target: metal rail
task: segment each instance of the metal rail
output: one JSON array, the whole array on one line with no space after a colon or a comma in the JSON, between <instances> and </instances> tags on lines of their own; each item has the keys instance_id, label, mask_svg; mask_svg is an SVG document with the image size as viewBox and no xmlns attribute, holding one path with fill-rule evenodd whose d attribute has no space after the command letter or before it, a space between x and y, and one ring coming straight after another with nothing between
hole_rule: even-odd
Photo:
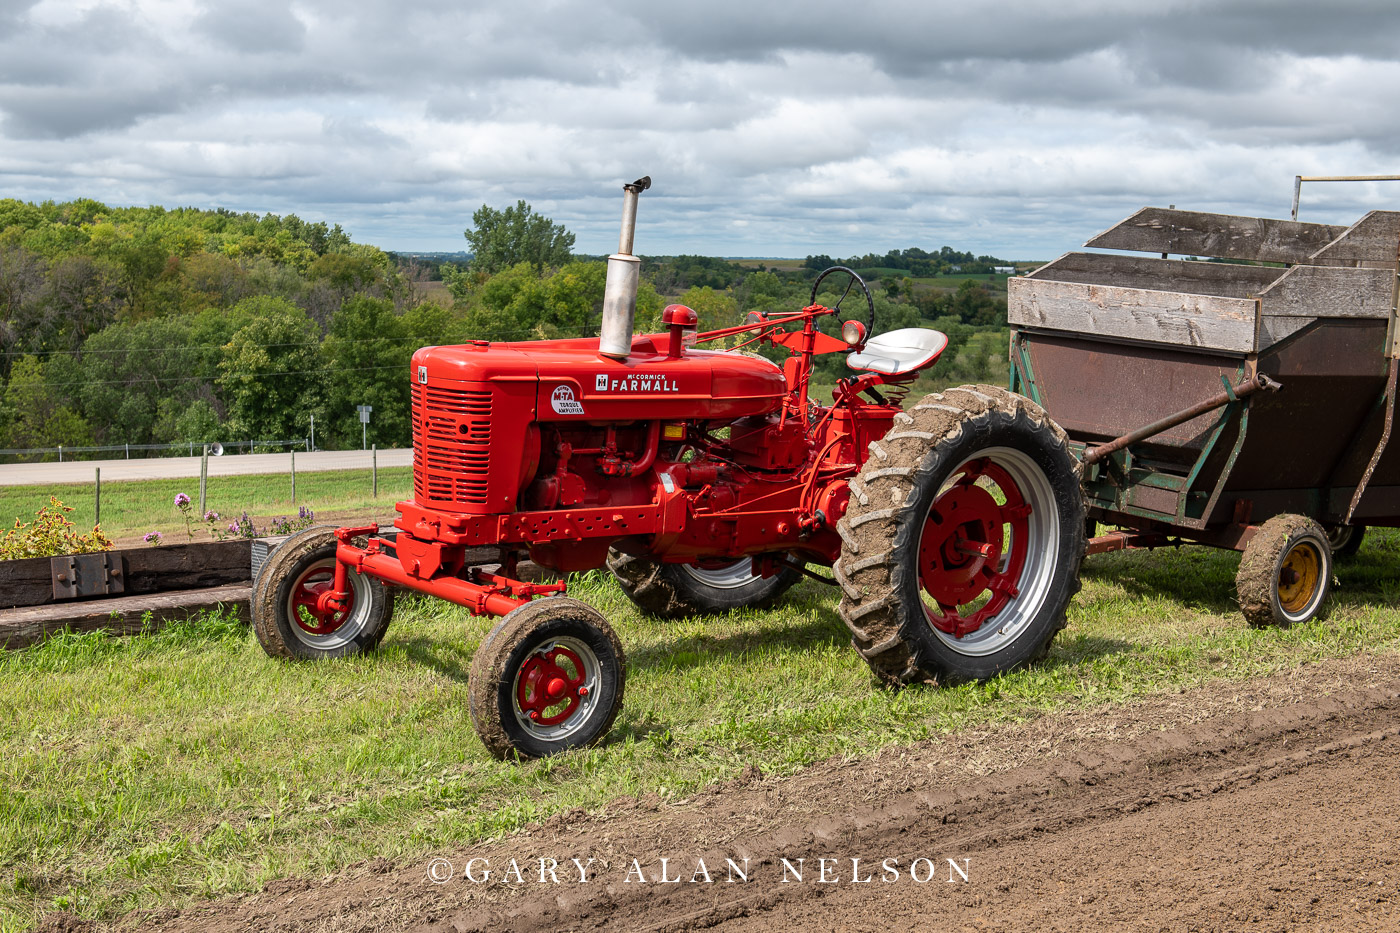
<instances>
[{"instance_id":1,"label":"metal rail","mask_svg":"<svg viewBox=\"0 0 1400 933\"><path fill-rule=\"evenodd\" d=\"M1296 221L1298 217L1301 186L1303 182L1347 182L1370 181L1400 181L1400 175L1361 175L1339 176L1300 176L1295 176L1292 206L1291 219Z\"/></svg>"},{"instance_id":2,"label":"metal rail","mask_svg":"<svg viewBox=\"0 0 1400 933\"><path fill-rule=\"evenodd\" d=\"M1247 397L1260 390L1274 391L1281 388L1280 384L1261 373L1195 405L1142 427L1106 443L1087 450L1082 459L1084 465L1092 465L1107 456L1132 444L1153 436L1238 399Z\"/></svg>"}]
</instances>

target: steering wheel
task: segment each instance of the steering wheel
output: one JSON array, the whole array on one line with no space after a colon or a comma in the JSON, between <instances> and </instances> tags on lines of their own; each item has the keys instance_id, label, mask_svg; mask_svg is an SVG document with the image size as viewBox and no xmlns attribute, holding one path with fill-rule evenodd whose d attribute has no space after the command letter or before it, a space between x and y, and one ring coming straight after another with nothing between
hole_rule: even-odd
<instances>
[{"instance_id":1,"label":"steering wheel","mask_svg":"<svg viewBox=\"0 0 1400 933\"><path fill-rule=\"evenodd\" d=\"M832 310L837 313L838 319L842 301L847 297L854 286L858 285L866 300L868 311L868 317L865 327L866 340L873 335L875 313L872 295L867 285L855 271L847 267L838 265L827 268L820 273L813 285L809 305L815 303L819 288L824 279L830 274L839 272L847 274L850 280L841 296L837 301Z\"/></svg>"}]
</instances>

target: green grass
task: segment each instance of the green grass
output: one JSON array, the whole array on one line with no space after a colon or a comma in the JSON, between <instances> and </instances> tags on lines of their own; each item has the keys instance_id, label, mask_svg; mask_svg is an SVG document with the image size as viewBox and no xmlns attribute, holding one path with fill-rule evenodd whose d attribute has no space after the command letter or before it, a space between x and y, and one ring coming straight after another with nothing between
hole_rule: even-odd
<instances>
[{"instance_id":1,"label":"green grass","mask_svg":"<svg viewBox=\"0 0 1400 933\"><path fill-rule=\"evenodd\" d=\"M609 579L597 573L575 579L571 592L601 609L618 629L630 657L627 704L603 746L525 765L492 761L474 736L467 711L466 676L473 651L492 623L445 603L405 598L381 650L369 656L315 665L278 663L265 657L244 627L216 616L140 638L65 635L31 649L0 656L0 931L22 930L45 911L62 908L96 919L255 888L277 876L320 876L375 855L401 861L501 834L573 807L598 808L612 798L648 793L674 799L754 766L782 775L831 756L864 756L886 746L1032 717L1044 711L1098 708L1152 694L1270 674L1311 660L1400 649L1400 587L1393 581L1400 535L1381 532L1338 574L1341 583L1326 618L1288 631L1248 629L1232 603L1235 555L1202 549L1104 555L1089 559L1069 623L1046 663L983 684L890 693L874 685L836 614L832 591L806 581L777 609L665 622L641 618Z\"/></svg>"},{"instance_id":2,"label":"green grass","mask_svg":"<svg viewBox=\"0 0 1400 933\"><path fill-rule=\"evenodd\" d=\"M210 477L207 488L207 507L223 515L222 527L246 510L256 519L295 514L300 504L322 512L378 508L390 514L396 501L410 497L412 480L410 467L379 468L379 496L374 499L370 469L298 473L296 503L291 500L291 482L289 474ZM184 519L173 504L175 496L182 492L194 499L192 513L198 509L198 478L103 482L101 493L102 529L112 538L129 537L157 529L165 535L166 544L186 540ZM94 520L94 483L35 486L0 486L0 528L10 528L16 520L31 521L36 511L54 495L74 509L67 517L82 529L90 528ZM209 540L209 531L196 527L196 540ZM260 531L266 522L258 520Z\"/></svg>"}]
</instances>

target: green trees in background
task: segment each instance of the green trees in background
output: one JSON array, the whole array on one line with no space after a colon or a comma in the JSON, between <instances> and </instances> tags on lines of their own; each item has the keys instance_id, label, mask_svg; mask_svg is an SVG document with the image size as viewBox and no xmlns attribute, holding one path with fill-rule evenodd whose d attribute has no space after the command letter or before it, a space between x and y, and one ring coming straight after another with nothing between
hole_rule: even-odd
<instances>
[{"instance_id":1,"label":"green trees in background","mask_svg":"<svg viewBox=\"0 0 1400 933\"><path fill-rule=\"evenodd\" d=\"M410 443L410 359L417 347L476 339L527 340L597 335L607 267L600 258L571 257L574 235L522 201L501 211L483 205L465 236L476 254L469 264L444 260L426 266L353 241L340 227L283 216L167 208L112 208L90 199L40 205L0 198L0 448L289 439L307 436L314 415L320 447L357 447L362 433L355 406L374 406L367 439L384 447ZM1002 381L1006 344L1004 292L996 282L964 280L954 289L920 275L953 263L983 260L945 248L937 254L913 249L845 261L886 264L871 270L877 332L907 326L937 326L951 337L934 377L954 381ZM781 313L807 305L815 268L832 263L827 256L808 257L804 269L752 267L712 256L644 257L637 311L638 332L660 331L660 311L674 301L698 311L701 331L733 326L749 312ZM817 382L830 383L848 374L840 353L818 358ZM833 275L817 300L832 306L847 282ZM841 318L866 318L862 299L848 294ZM826 320L822 327L835 334L839 320ZM776 360L782 351L760 350Z\"/></svg>"},{"instance_id":2,"label":"green trees in background","mask_svg":"<svg viewBox=\"0 0 1400 933\"><path fill-rule=\"evenodd\" d=\"M472 215L473 226L464 233L474 255L472 262L473 271L489 276L522 263L528 263L537 269L562 265L570 259L576 237L563 226L536 212L522 199L514 206L499 211L484 204Z\"/></svg>"}]
</instances>

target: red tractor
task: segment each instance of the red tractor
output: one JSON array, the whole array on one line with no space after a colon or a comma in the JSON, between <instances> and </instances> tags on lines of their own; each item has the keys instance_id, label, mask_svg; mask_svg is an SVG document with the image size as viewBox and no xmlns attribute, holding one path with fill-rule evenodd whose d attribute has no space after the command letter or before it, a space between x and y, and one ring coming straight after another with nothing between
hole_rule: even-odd
<instances>
[{"instance_id":1,"label":"red tractor","mask_svg":"<svg viewBox=\"0 0 1400 933\"><path fill-rule=\"evenodd\" d=\"M1077 471L1063 432L1029 400L993 386L966 386L902 405L910 384L946 347L944 334L914 327L871 337L875 303L855 272L836 266L817 277L809 306L780 316L753 314L740 326L697 333L697 313L679 304L664 309L665 333L633 336L639 261L631 252L638 197L651 183L645 178L626 186L620 251L609 258L601 337L421 348L411 360L414 498L398 504L394 532L381 534L378 526L310 529L286 541L266 562L254 587L253 610L256 634L270 655L297 658L338 657L374 648L390 621L395 586L417 590L501 619L477 650L470 674L470 713L484 744L496 755L542 756L595 742L607 732L622 704L626 665L622 646L601 612L565 595L565 582L528 582L518 567L526 559L560 574L606 566L641 610L667 617L773 602L805 574L837 587L855 648L887 684L989 677L1041 657L1063 623L1084 549L1085 515ZM860 319L844 320L840 339L818 330L818 320L842 312L815 303L818 288L832 275L845 276L843 300L858 289ZM838 383L830 405L808 398L813 356L845 351L854 375ZM782 367L739 348L760 342L791 353ZM696 349L718 338L738 338L734 350ZM811 571L809 565L831 566L831 577Z\"/></svg>"}]
</instances>

